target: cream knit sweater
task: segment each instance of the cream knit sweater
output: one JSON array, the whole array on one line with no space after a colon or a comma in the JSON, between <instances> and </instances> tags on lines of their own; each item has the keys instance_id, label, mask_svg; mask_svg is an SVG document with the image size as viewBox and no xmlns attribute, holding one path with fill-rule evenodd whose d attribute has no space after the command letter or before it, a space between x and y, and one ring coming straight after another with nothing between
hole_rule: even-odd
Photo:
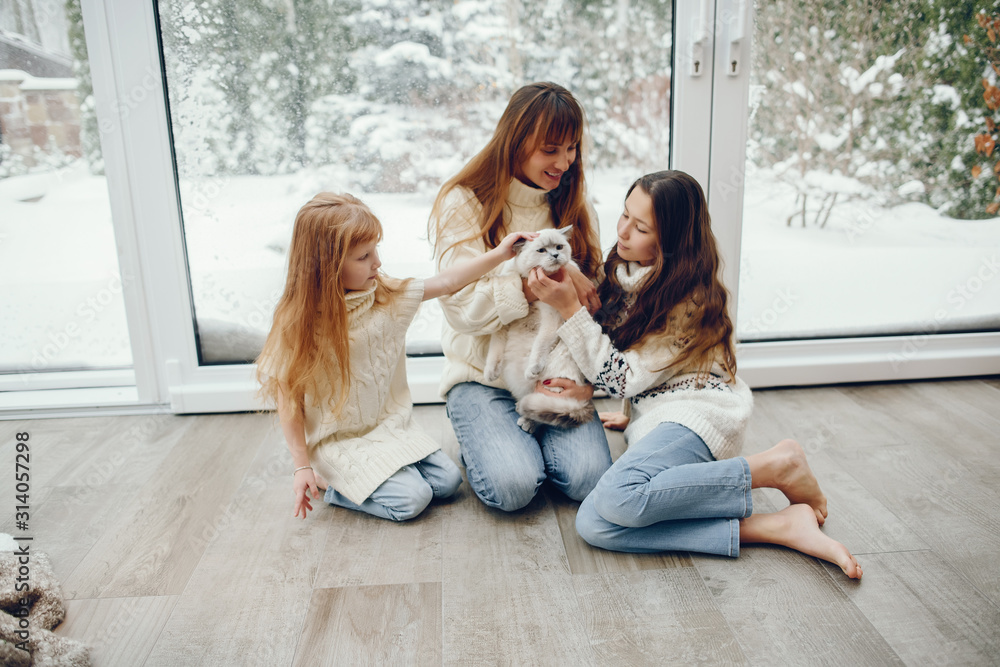
<instances>
[{"instance_id":1,"label":"cream knit sweater","mask_svg":"<svg viewBox=\"0 0 1000 667\"><path fill-rule=\"evenodd\" d=\"M402 467L421 460L441 447L412 420L412 401L406 378L405 333L422 300L424 289L423 281L413 279L390 305L374 307L374 289L347 293L351 379L349 396L341 414L334 419L326 402L313 401L306 397L304 428L311 465L337 490L353 502L360 504L380 485Z\"/></svg>"},{"instance_id":2,"label":"cream knit sweater","mask_svg":"<svg viewBox=\"0 0 1000 667\"><path fill-rule=\"evenodd\" d=\"M454 294L439 299L444 315L442 330L442 346L446 361L439 390L443 397L455 384L471 381L503 388L501 382L490 383L485 380L483 371L491 334L510 323L527 315L530 308L524 296L521 278L515 275L501 275L502 265ZM530 187L513 178L510 184L505 215L505 232L536 231L554 226L545 191ZM458 186L450 192L444 202L440 219L443 225L439 248L446 249L453 243L479 234L482 205L470 190ZM437 259L439 270L487 252L482 239L463 243ZM592 223L597 226L596 213L590 208Z\"/></svg>"},{"instance_id":3,"label":"cream knit sweater","mask_svg":"<svg viewBox=\"0 0 1000 667\"><path fill-rule=\"evenodd\" d=\"M698 374L684 368L660 371L682 348L684 312L671 317L664 331L648 335L626 352L619 351L586 310L582 309L562 325L558 333L584 374L595 387L606 390L610 395L626 399L626 410L630 412L631 420L625 432L626 442L637 442L662 422L673 422L686 426L702 438L716 459L731 458L740 454L748 421L752 411L753 401L750 389L738 376L728 383L722 366L715 364L708 378L699 379ZM617 276L625 291L635 292L652 268L630 263L618 267Z\"/></svg>"}]
</instances>

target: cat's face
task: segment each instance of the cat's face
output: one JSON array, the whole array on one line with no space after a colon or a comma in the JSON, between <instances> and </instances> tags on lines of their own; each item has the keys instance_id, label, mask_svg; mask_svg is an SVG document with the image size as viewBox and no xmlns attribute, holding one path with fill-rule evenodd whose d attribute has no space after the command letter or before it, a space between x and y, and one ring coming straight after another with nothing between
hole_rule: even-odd
<instances>
[{"instance_id":1,"label":"cat's face","mask_svg":"<svg viewBox=\"0 0 1000 667\"><path fill-rule=\"evenodd\" d=\"M572 256L572 251L568 240L572 229L568 226L558 230L552 229L541 230L536 238L523 244L513 261L518 273L522 276L527 276L534 267L541 267L545 273L551 274L569 262Z\"/></svg>"}]
</instances>

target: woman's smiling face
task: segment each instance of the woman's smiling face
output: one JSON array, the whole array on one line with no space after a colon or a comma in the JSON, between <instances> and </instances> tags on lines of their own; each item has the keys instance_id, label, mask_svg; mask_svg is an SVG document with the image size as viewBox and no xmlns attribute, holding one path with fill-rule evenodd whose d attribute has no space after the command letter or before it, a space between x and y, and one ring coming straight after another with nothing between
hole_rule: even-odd
<instances>
[{"instance_id":1,"label":"woman's smiling face","mask_svg":"<svg viewBox=\"0 0 1000 667\"><path fill-rule=\"evenodd\" d=\"M567 141L561 144L554 144L542 143L535 150L515 171L516 178L524 184L546 191L550 191L558 187L564 174L576 160L577 154L577 143L573 141Z\"/></svg>"},{"instance_id":2,"label":"woman's smiling face","mask_svg":"<svg viewBox=\"0 0 1000 667\"><path fill-rule=\"evenodd\" d=\"M656 231L652 198L637 185L626 199L624 209L617 226L618 242L617 246L618 256L627 261L635 261L645 266L652 265L659 253L659 241Z\"/></svg>"}]
</instances>

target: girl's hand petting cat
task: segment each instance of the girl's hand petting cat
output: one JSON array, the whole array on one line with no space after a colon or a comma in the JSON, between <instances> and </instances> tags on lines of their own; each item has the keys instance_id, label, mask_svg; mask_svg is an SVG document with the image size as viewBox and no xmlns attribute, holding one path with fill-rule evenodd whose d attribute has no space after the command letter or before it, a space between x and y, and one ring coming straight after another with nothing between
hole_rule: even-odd
<instances>
[{"instance_id":1,"label":"girl's hand petting cat","mask_svg":"<svg viewBox=\"0 0 1000 667\"><path fill-rule=\"evenodd\" d=\"M588 384L580 385L572 380L564 378L552 378L536 383L535 391L541 393L585 402L592 399L594 392L594 387Z\"/></svg>"},{"instance_id":2,"label":"girl's hand petting cat","mask_svg":"<svg viewBox=\"0 0 1000 667\"><path fill-rule=\"evenodd\" d=\"M497 248L505 259L510 259L516 255L515 244L520 241L528 241L532 240L538 236L538 232L512 232L505 237L500 243Z\"/></svg>"},{"instance_id":3,"label":"girl's hand petting cat","mask_svg":"<svg viewBox=\"0 0 1000 667\"><path fill-rule=\"evenodd\" d=\"M535 267L527 278L527 287L541 301L553 307L561 314L564 319L568 319L581 309L582 305L572 278L567 273L564 267L550 276L545 274L540 267Z\"/></svg>"}]
</instances>

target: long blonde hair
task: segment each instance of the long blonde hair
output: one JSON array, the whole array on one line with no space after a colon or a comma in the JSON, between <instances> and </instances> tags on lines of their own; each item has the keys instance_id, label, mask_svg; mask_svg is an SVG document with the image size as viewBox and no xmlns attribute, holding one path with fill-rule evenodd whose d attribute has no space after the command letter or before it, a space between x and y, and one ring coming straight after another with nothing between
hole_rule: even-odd
<instances>
[{"instance_id":1,"label":"long blonde hair","mask_svg":"<svg viewBox=\"0 0 1000 667\"><path fill-rule=\"evenodd\" d=\"M627 262L618 255L617 246L611 250L605 264L605 279L598 290L602 305L596 316L617 348L625 350L641 342L647 336L663 330L672 311L688 301L693 307L690 336L684 348L666 368L680 368L691 364L701 372L708 372L716 359L732 379L736 373L736 361L733 343L733 325L727 310L728 293L720 279L721 263L703 190L694 178L682 171L662 171L645 175L632 184L625 198L637 187L651 198L659 249L650 274L642 284L624 321L619 321L619 312L625 305L625 293L617 278L617 267Z\"/></svg>"},{"instance_id":2,"label":"long blonde hair","mask_svg":"<svg viewBox=\"0 0 1000 667\"><path fill-rule=\"evenodd\" d=\"M365 204L352 195L324 192L317 195L300 209L296 217L289 253L287 278L284 291L276 306L271 329L258 359L257 378L261 385L261 397L277 402L279 393L296 416L303 417L307 394L318 404L327 403L335 416L339 415L346 401L350 387L350 365L348 323L342 269L349 253L357 245L380 241L383 235L382 224ZM375 302L381 304L390 303L400 290L400 285L388 285L380 273L376 281Z\"/></svg>"},{"instance_id":3,"label":"long blonde hair","mask_svg":"<svg viewBox=\"0 0 1000 667\"><path fill-rule=\"evenodd\" d=\"M581 144L585 123L582 107L569 91L555 83L541 82L524 86L514 93L501 117L490 141L458 174L445 183L435 200L428 229L429 237L435 240L435 254L441 256L456 246L477 239L482 239L487 249L495 248L506 234L503 216L511 180L520 166L543 144L560 144L570 141L578 145L575 161L563 175L559 186L546 194L556 227L573 226L570 243L574 251L574 258L584 274L593 277L602 262L595 221L591 220L585 200L584 157ZM441 247L447 221L442 218L446 196L456 187L469 188L483 207L477 234L467 239L462 239L446 248Z\"/></svg>"}]
</instances>

